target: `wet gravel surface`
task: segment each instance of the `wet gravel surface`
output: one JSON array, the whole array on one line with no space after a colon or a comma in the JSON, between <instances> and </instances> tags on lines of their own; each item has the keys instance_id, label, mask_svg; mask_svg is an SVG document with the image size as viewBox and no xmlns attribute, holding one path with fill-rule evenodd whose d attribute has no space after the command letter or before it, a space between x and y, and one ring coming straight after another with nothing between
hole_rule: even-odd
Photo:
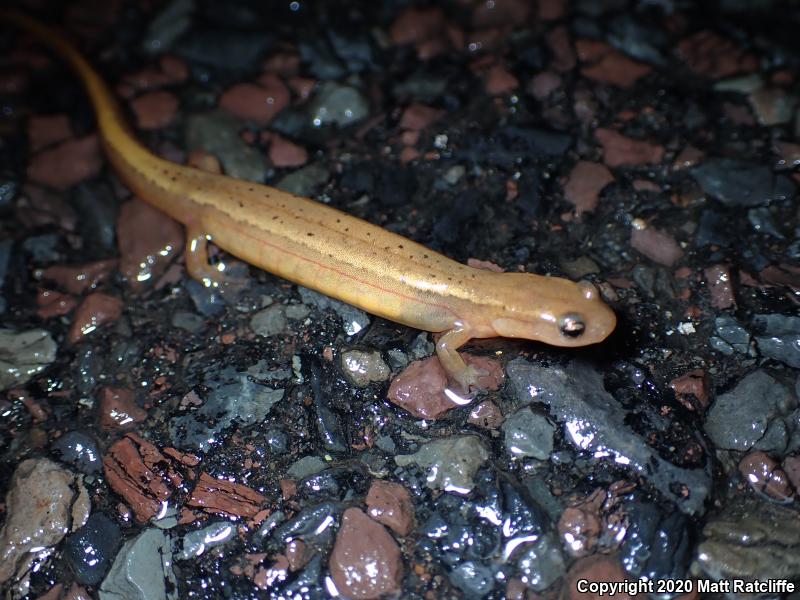
<instances>
[{"instance_id":1,"label":"wet gravel surface","mask_svg":"<svg viewBox=\"0 0 800 600\"><path fill-rule=\"evenodd\" d=\"M382 320L214 252L235 277L223 290L211 290L188 278L183 263L184 228L130 194L115 177L102 154L90 104L72 74L32 39L3 26L0 38L0 432L0 586L8 598L565 598L581 597L576 582L647 578L662 587L652 598L697 597L700 582L771 579L800 584L800 406L800 246L797 10L778 2L721 0L707 3L543 0L229 3L177 0L165 4L120 2L22 3L25 11L60 23L115 90L141 139L161 157L316 198L477 267L592 280L620 318L616 332L600 346L568 351L510 339L475 341L463 350L485 372L483 391L469 403L447 395L432 336ZM783 597L774 587L755 596Z\"/></svg>"}]
</instances>

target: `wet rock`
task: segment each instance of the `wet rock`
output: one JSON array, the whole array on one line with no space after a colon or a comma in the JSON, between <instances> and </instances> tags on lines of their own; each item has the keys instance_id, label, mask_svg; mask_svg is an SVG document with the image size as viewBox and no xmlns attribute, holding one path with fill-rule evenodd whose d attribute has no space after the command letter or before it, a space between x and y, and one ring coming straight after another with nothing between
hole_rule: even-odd
<instances>
[{"instance_id":1,"label":"wet rock","mask_svg":"<svg viewBox=\"0 0 800 600\"><path fill-rule=\"evenodd\" d=\"M691 539L688 520L682 513L675 511L670 512L661 507L649 502L636 501L626 505L625 510L628 520L628 528L620 552L623 568L636 579L644 577L650 580L669 579L682 579L686 574L691 558Z\"/></svg>"},{"instance_id":2,"label":"wet rock","mask_svg":"<svg viewBox=\"0 0 800 600\"><path fill-rule=\"evenodd\" d=\"M609 555L595 555L579 559L572 566L566 576L562 588L563 592L561 600L582 600L587 598L587 594L578 592L578 581L599 582L622 582L629 579L621 566L618 554ZM619 600L629 600L636 597L621 591L614 596Z\"/></svg>"},{"instance_id":3,"label":"wet rock","mask_svg":"<svg viewBox=\"0 0 800 600\"><path fill-rule=\"evenodd\" d=\"M692 571L695 576L706 576L715 580L732 579L758 580L777 579L796 580L800 575L800 521L795 510L773 503L761 501L745 495L737 495L720 513L710 518L702 531L704 540L696 548Z\"/></svg>"},{"instance_id":4,"label":"wet rock","mask_svg":"<svg viewBox=\"0 0 800 600\"><path fill-rule=\"evenodd\" d=\"M51 363L55 360L57 345L48 331L37 329L16 332L10 329L0 329L0 391L16 386L24 385L35 375L42 372Z\"/></svg>"},{"instance_id":5,"label":"wet rock","mask_svg":"<svg viewBox=\"0 0 800 600\"><path fill-rule=\"evenodd\" d=\"M669 386L675 391L676 397L687 409L703 411L707 408L709 401L709 391L710 381L708 376L703 369L696 369L670 381Z\"/></svg>"},{"instance_id":6,"label":"wet rock","mask_svg":"<svg viewBox=\"0 0 800 600\"><path fill-rule=\"evenodd\" d=\"M711 298L711 306L718 309L726 309L735 306L735 297L733 289L733 283L728 265L719 264L704 269L704 276Z\"/></svg>"},{"instance_id":7,"label":"wet rock","mask_svg":"<svg viewBox=\"0 0 800 600\"><path fill-rule=\"evenodd\" d=\"M489 429L497 429L502 425L504 418L501 410L495 403L490 400L485 400L473 408L470 412L468 422L477 426Z\"/></svg>"},{"instance_id":8,"label":"wet rock","mask_svg":"<svg viewBox=\"0 0 800 600\"><path fill-rule=\"evenodd\" d=\"M565 199L575 206L576 214L580 215L585 212L592 212L598 204L600 192L608 185L614 181L614 177L604 165L587 161L579 161L570 173L568 181L564 187Z\"/></svg>"},{"instance_id":9,"label":"wet rock","mask_svg":"<svg viewBox=\"0 0 800 600\"><path fill-rule=\"evenodd\" d=\"M130 428L143 421L147 418L147 412L137 405L134 391L127 388L104 386L100 391L98 399L99 425L105 429L123 429Z\"/></svg>"},{"instance_id":10,"label":"wet rock","mask_svg":"<svg viewBox=\"0 0 800 600\"><path fill-rule=\"evenodd\" d=\"M566 565L558 544L551 535L543 535L535 543L525 548L515 560L523 582L536 591L541 591L550 587L553 583L564 575L566 571Z\"/></svg>"},{"instance_id":11,"label":"wet rock","mask_svg":"<svg viewBox=\"0 0 800 600\"><path fill-rule=\"evenodd\" d=\"M346 377L357 387L366 387L372 383L382 382L388 380L391 371L384 361L380 353L377 351L350 350L342 353L341 358L341 368Z\"/></svg>"},{"instance_id":12,"label":"wet rock","mask_svg":"<svg viewBox=\"0 0 800 600\"><path fill-rule=\"evenodd\" d=\"M343 513L341 525L329 561L329 568L334 582L339 593L346 597L356 599L374 599L399 592L403 574L403 564L400 550L395 541L382 525L372 520L360 510L356 508L349 508Z\"/></svg>"},{"instance_id":13,"label":"wet rock","mask_svg":"<svg viewBox=\"0 0 800 600\"><path fill-rule=\"evenodd\" d=\"M777 314L764 314L753 317L753 325L762 335L755 336L759 351L762 356L774 359L794 368L800 368L800 317L788 316Z\"/></svg>"},{"instance_id":14,"label":"wet rock","mask_svg":"<svg viewBox=\"0 0 800 600\"><path fill-rule=\"evenodd\" d=\"M243 120L252 122L260 126L264 126L271 122L277 114L289 105L290 99L289 89L276 75L266 74L259 78L258 84L246 83L238 84L227 90L222 96L219 103L220 107L228 111L235 116Z\"/></svg>"},{"instance_id":15,"label":"wet rock","mask_svg":"<svg viewBox=\"0 0 800 600\"><path fill-rule=\"evenodd\" d=\"M365 118L369 115L369 104L367 99L358 89L332 81L325 81L320 84L314 95L305 105L308 117L313 126L320 127L335 125L343 128L358 122Z\"/></svg>"},{"instance_id":16,"label":"wet rock","mask_svg":"<svg viewBox=\"0 0 800 600\"><path fill-rule=\"evenodd\" d=\"M174 557L178 560L186 560L200 556L207 550L224 544L233 539L236 530L230 522L224 521L218 521L199 529L190 531L181 538L180 552L179 550Z\"/></svg>"},{"instance_id":17,"label":"wet rock","mask_svg":"<svg viewBox=\"0 0 800 600\"><path fill-rule=\"evenodd\" d=\"M749 97L750 103L759 122L765 126L772 126L787 123L791 120L797 101L796 97L788 94L786 91L780 88L762 88L752 92Z\"/></svg>"},{"instance_id":18,"label":"wet rock","mask_svg":"<svg viewBox=\"0 0 800 600\"><path fill-rule=\"evenodd\" d=\"M623 88L630 88L642 77L646 75L651 71L652 67L629 58L606 43L592 40L582 39L576 42L576 48L579 60L585 65L581 68L581 73L589 79L617 86Z\"/></svg>"},{"instance_id":19,"label":"wet rock","mask_svg":"<svg viewBox=\"0 0 800 600\"><path fill-rule=\"evenodd\" d=\"M598 128L595 132L595 136L603 148L604 160L607 165L612 168L628 166L637 166L660 163L663 158L664 150L662 146L649 143L645 141L632 139L610 129Z\"/></svg>"},{"instance_id":20,"label":"wet rock","mask_svg":"<svg viewBox=\"0 0 800 600\"><path fill-rule=\"evenodd\" d=\"M59 265L49 267L43 271L42 276L45 280L54 282L63 290L74 295L79 295L87 290L94 289L102 282L106 280L117 265L117 260L104 260L75 266Z\"/></svg>"},{"instance_id":21,"label":"wet rock","mask_svg":"<svg viewBox=\"0 0 800 600\"><path fill-rule=\"evenodd\" d=\"M733 317L725 316L715 318L715 331L717 335L709 338L709 343L714 349L719 351L726 355L730 355L736 352L743 354L749 353L750 335Z\"/></svg>"},{"instance_id":22,"label":"wet rock","mask_svg":"<svg viewBox=\"0 0 800 600\"><path fill-rule=\"evenodd\" d=\"M313 163L285 176L278 181L274 186L280 189L297 195L309 197L316 195L321 187L327 183L330 177L330 172L321 164Z\"/></svg>"},{"instance_id":23,"label":"wet rock","mask_svg":"<svg viewBox=\"0 0 800 600\"><path fill-rule=\"evenodd\" d=\"M352 306L336 300L309 289L299 286L298 291L303 302L316 307L320 310L326 310L330 309L337 313L343 322L343 328L345 333L350 336L355 335L364 330L371 322L367 314L363 311Z\"/></svg>"},{"instance_id":24,"label":"wet rock","mask_svg":"<svg viewBox=\"0 0 800 600\"><path fill-rule=\"evenodd\" d=\"M235 178L261 183L264 179L266 170L263 158L257 150L245 143L239 135L242 124L237 118L222 110L190 115L187 120L186 131L186 151L201 149L217 157L224 166L225 174Z\"/></svg>"},{"instance_id":25,"label":"wet rock","mask_svg":"<svg viewBox=\"0 0 800 600\"><path fill-rule=\"evenodd\" d=\"M107 517L101 513L93 513L84 526L66 538L64 545L64 558L72 569L78 582L85 585L95 585L100 583L105 576L110 566L121 537L121 533L119 527Z\"/></svg>"},{"instance_id":26,"label":"wet rock","mask_svg":"<svg viewBox=\"0 0 800 600\"><path fill-rule=\"evenodd\" d=\"M542 461L548 460L553 450L553 439L555 428L546 417L534 412L528 407L523 407L507 418L502 427L505 437L504 442L506 451L514 458L520 458L531 457Z\"/></svg>"},{"instance_id":27,"label":"wet rock","mask_svg":"<svg viewBox=\"0 0 800 600\"><path fill-rule=\"evenodd\" d=\"M82 181L96 177L99 173L103 163L100 153L99 141L96 135L91 135L83 138L67 140L50 149L41 152L34 157L28 168L28 177L33 182L42 184L62 191L68 189Z\"/></svg>"},{"instance_id":28,"label":"wet rock","mask_svg":"<svg viewBox=\"0 0 800 600\"><path fill-rule=\"evenodd\" d=\"M73 136L68 115L57 114L55 115L32 115L28 121L28 135L30 150L36 152L52 144L63 141Z\"/></svg>"},{"instance_id":29,"label":"wet rock","mask_svg":"<svg viewBox=\"0 0 800 600\"><path fill-rule=\"evenodd\" d=\"M487 595L494 587L494 575L493 570L475 561L466 561L459 564L450 572L449 577L452 584L463 592L467 598L481 598Z\"/></svg>"},{"instance_id":30,"label":"wet rock","mask_svg":"<svg viewBox=\"0 0 800 600\"><path fill-rule=\"evenodd\" d=\"M469 435L460 435L447 438L433 440L425 444L415 453L408 455L399 455L395 457L395 462L400 466L416 465L428 472L426 484L430 489L439 489L460 494L467 494L474 486L473 478L476 472L488 458L489 454L484 444L479 438Z\"/></svg>"},{"instance_id":31,"label":"wet rock","mask_svg":"<svg viewBox=\"0 0 800 600\"><path fill-rule=\"evenodd\" d=\"M579 449L611 458L619 465L624 465L676 503L685 512L694 514L700 511L710 490L710 475L702 469L687 469L679 467L662 458L646 441L626 424L627 413L604 388L601 375L589 365L574 360L566 367L541 367L516 358L506 368L517 397L522 401L542 403L547 407L552 418L563 427L566 439Z\"/></svg>"},{"instance_id":32,"label":"wet rock","mask_svg":"<svg viewBox=\"0 0 800 600\"><path fill-rule=\"evenodd\" d=\"M776 501L784 503L792 498L794 491L786 472L780 467L776 461L763 451L757 450L750 452L742 458L738 466L739 472L746 482L755 490L763 493Z\"/></svg>"},{"instance_id":33,"label":"wet rock","mask_svg":"<svg viewBox=\"0 0 800 600\"><path fill-rule=\"evenodd\" d=\"M152 444L134 434L130 433L110 447L103 458L104 470L109 486L127 502L139 523L144 523L159 513L163 505L173 493L167 482L171 480L178 486L183 479L175 472L167 458Z\"/></svg>"},{"instance_id":34,"label":"wet rock","mask_svg":"<svg viewBox=\"0 0 800 600\"><path fill-rule=\"evenodd\" d=\"M411 497L407 489L400 484L379 480L375 480L370 486L365 502L367 506L367 514L375 520L391 529L401 536L407 536L414 527L415 513Z\"/></svg>"},{"instance_id":35,"label":"wet rock","mask_svg":"<svg viewBox=\"0 0 800 600\"><path fill-rule=\"evenodd\" d=\"M702 30L681 40L678 45L678 52L680 56L694 73L715 79L719 79L740 73L754 71L758 65L755 57L737 46L735 42L709 30Z\"/></svg>"},{"instance_id":36,"label":"wet rock","mask_svg":"<svg viewBox=\"0 0 800 600\"><path fill-rule=\"evenodd\" d=\"M68 314L77 306L78 302L76 298L55 291L40 289L37 294L36 301L38 307L37 314L39 317L46 320L58 316L62 316Z\"/></svg>"},{"instance_id":37,"label":"wet rock","mask_svg":"<svg viewBox=\"0 0 800 600\"><path fill-rule=\"evenodd\" d=\"M217 288L207 287L198 281L191 279L187 279L184 284L185 288L197 311L206 317L214 317L221 314L225 309L225 302L221 294Z\"/></svg>"},{"instance_id":38,"label":"wet rock","mask_svg":"<svg viewBox=\"0 0 800 600\"><path fill-rule=\"evenodd\" d=\"M759 207L748 210L747 215L748 220L753 228L756 232L766 234L778 239L785 239L774 220L769 208L765 207Z\"/></svg>"},{"instance_id":39,"label":"wet rock","mask_svg":"<svg viewBox=\"0 0 800 600\"><path fill-rule=\"evenodd\" d=\"M683 256L683 252L679 245L672 236L665 232L649 226L637 227L635 223L631 231L631 246L635 249L655 262L668 267L674 266Z\"/></svg>"},{"instance_id":40,"label":"wet rock","mask_svg":"<svg viewBox=\"0 0 800 600\"><path fill-rule=\"evenodd\" d=\"M200 509L207 513L229 517L253 518L261 511L266 501L265 497L245 485L231 482L226 479L214 478L204 471L200 476L197 484L186 502L186 506Z\"/></svg>"},{"instance_id":41,"label":"wet rock","mask_svg":"<svg viewBox=\"0 0 800 600\"><path fill-rule=\"evenodd\" d=\"M418 418L427 419L437 419L450 410L460 405L443 392L447 386L447 377L437 357L430 357L424 360L411 363L403 372L393 379L386 397L394 404L407 411Z\"/></svg>"},{"instance_id":42,"label":"wet rock","mask_svg":"<svg viewBox=\"0 0 800 600\"><path fill-rule=\"evenodd\" d=\"M794 195L794 185L782 175L774 175L769 167L732 159L711 157L698 166L691 168L690 172L704 192L716 199L724 205L733 207L740 206L751 207L785 199Z\"/></svg>"},{"instance_id":43,"label":"wet rock","mask_svg":"<svg viewBox=\"0 0 800 600\"><path fill-rule=\"evenodd\" d=\"M95 474L102 471L101 455L97 443L93 437L86 433L79 431L70 431L56 439L51 446L52 450L62 461L75 467L84 474Z\"/></svg>"},{"instance_id":44,"label":"wet rock","mask_svg":"<svg viewBox=\"0 0 800 600\"><path fill-rule=\"evenodd\" d=\"M177 600L178 583L172 567L172 556L171 543L167 533L156 528L148 528L137 536L125 542L114 561L110 571L100 587L99 594L100 600L117 600L122 597L128 600Z\"/></svg>"},{"instance_id":45,"label":"wet rock","mask_svg":"<svg viewBox=\"0 0 800 600\"><path fill-rule=\"evenodd\" d=\"M281 334L286 333L288 324L285 307L282 305L272 305L254 314L250 321L250 326L255 334L265 337L269 337Z\"/></svg>"},{"instance_id":46,"label":"wet rock","mask_svg":"<svg viewBox=\"0 0 800 600\"><path fill-rule=\"evenodd\" d=\"M52 461L43 458L24 460L15 470L5 499L6 517L0 532L0 584L14 585L23 594L27 589L29 572L43 567L53 553L53 548L66 534L83 526L89 517L90 501L81 476L76 476Z\"/></svg>"},{"instance_id":47,"label":"wet rock","mask_svg":"<svg viewBox=\"0 0 800 600\"><path fill-rule=\"evenodd\" d=\"M246 372L242 373L229 366L217 372L212 369L206 375L203 382L209 391L205 401L197 410L188 414L173 417L170 422L170 435L179 447L187 446L200 450L207 450L212 443L219 440L223 431L236 422L241 428L263 421L273 406L283 398L285 391L281 388L274 388L260 381Z\"/></svg>"},{"instance_id":48,"label":"wet rock","mask_svg":"<svg viewBox=\"0 0 800 600\"><path fill-rule=\"evenodd\" d=\"M135 115L138 128L145 130L155 130L163 128L171 124L174 120L179 108L179 103L178 99L174 94L164 91L156 91L141 95L133 100L130 105Z\"/></svg>"},{"instance_id":49,"label":"wet rock","mask_svg":"<svg viewBox=\"0 0 800 600\"><path fill-rule=\"evenodd\" d=\"M74 313L72 323L67 338L71 344L75 344L104 325L116 321L122 315L122 300L101 292L95 292L85 297Z\"/></svg>"},{"instance_id":50,"label":"wet rock","mask_svg":"<svg viewBox=\"0 0 800 600\"><path fill-rule=\"evenodd\" d=\"M184 234L181 225L150 205L138 199L134 199L122 205L117 221L117 238L120 255L119 270L133 289L140 289L145 285L152 285L166 270L184 246Z\"/></svg>"},{"instance_id":51,"label":"wet rock","mask_svg":"<svg viewBox=\"0 0 800 600\"><path fill-rule=\"evenodd\" d=\"M705 424L705 431L717 448L744 451L752 448L779 453L785 451L788 441L789 415L796 407L797 403L788 389L762 370L757 370L745 376L730 392L719 395L708 412Z\"/></svg>"},{"instance_id":52,"label":"wet rock","mask_svg":"<svg viewBox=\"0 0 800 600\"><path fill-rule=\"evenodd\" d=\"M265 441L270 452L278 455L285 454L289 449L289 437L287 433L281 429L271 429L266 432Z\"/></svg>"}]
</instances>

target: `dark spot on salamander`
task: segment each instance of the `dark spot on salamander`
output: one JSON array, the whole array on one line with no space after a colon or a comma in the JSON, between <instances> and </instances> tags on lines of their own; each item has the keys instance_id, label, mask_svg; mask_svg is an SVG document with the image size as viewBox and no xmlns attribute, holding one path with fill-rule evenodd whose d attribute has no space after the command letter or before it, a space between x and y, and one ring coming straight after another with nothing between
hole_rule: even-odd
<instances>
[{"instance_id":1,"label":"dark spot on salamander","mask_svg":"<svg viewBox=\"0 0 800 600\"><path fill-rule=\"evenodd\" d=\"M272 218L272 220L277 220L279 217L276 215L275 214Z\"/></svg>"},{"instance_id":2,"label":"dark spot on salamander","mask_svg":"<svg viewBox=\"0 0 800 600\"><path fill-rule=\"evenodd\" d=\"M398 247L399 249L403 249L404 248L403 244L399 244Z\"/></svg>"},{"instance_id":3,"label":"dark spot on salamander","mask_svg":"<svg viewBox=\"0 0 800 600\"><path fill-rule=\"evenodd\" d=\"M248 190L249 191L251 192L255 190L254 189L253 187L249 187Z\"/></svg>"},{"instance_id":4,"label":"dark spot on salamander","mask_svg":"<svg viewBox=\"0 0 800 600\"><path fill-rule=\"evenodd\" d=\"M430 258L429 257L429 255L425 253L424 255L423 253L423 257L426 259Z\"/></svg>"},{"instance_id":5,"label":"dark spot on salamander","mask_svg":"<svg viewBox=\"0 0 800 600\"><path fill-rule=\"evenodd\" d=\"M309 237L313 237L314 235L315 234L311 232L307 232L307 236Z\"/></svg>"},{"instance_id":6,"label":"dark spot on salamander","mask_svg":"<svg viewBox=\"0 0 800 600\"><path fill-rule=\"evenodd\" d=\"M244 203L240 200L238 203L240 208L243 208L244 207Z\"/></svg>"}]
</instances>

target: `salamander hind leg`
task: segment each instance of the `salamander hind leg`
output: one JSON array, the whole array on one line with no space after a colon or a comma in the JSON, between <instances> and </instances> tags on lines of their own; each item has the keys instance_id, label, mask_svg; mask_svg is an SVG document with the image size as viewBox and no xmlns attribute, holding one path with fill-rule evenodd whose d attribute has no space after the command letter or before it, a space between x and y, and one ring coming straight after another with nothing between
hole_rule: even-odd
<instances>
[{"instance_id":1,"label":"salamander hind leg","mask_svg":"<svg viewBox=\"0 0 800 600\"><path fill-rule=\"evenodd\" d=\"M457 383L467 395L471 390L480 388L478 381L480 377L488 375L487 371L477 368L472 365L467 365L456 350L472 338L472 333L468 328L459 323L452 329L446 332L438 341L436 345L437 355L441 364L451 379Z\"/></svg>"},{"instance_id":2,"label":"salamander hind leg","mask_svg":"<svg viewBox=\"0 0 800 600\"><path fill-rule=\"evenodd\" d=\"M192 278L202 283L207 287L216 287L232 281L231 277L223 271L224 265L211 265L208 259L208 244L209 238L207 234L198 228L187 227L187 241L185 255L186 269Z\"/></svg>"}]
</instances>

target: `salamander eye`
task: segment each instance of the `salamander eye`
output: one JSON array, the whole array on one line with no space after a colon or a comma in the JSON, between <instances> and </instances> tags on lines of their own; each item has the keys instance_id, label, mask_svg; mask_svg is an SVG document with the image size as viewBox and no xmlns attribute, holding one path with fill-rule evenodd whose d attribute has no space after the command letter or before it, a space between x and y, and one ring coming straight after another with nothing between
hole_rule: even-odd
<instances>
[{"instance_id":1,"label":"salamander eye","mask_svg":"<svg viewBox=\"0 0 800 600\"><path fill-rule=\"evenodd\" d=\"M566 337L577 338L583 334L585 330L585 324L581 316L576 313L568 313L560 317L558 324L560 332Z\"/></svg>"}]
</instances>

